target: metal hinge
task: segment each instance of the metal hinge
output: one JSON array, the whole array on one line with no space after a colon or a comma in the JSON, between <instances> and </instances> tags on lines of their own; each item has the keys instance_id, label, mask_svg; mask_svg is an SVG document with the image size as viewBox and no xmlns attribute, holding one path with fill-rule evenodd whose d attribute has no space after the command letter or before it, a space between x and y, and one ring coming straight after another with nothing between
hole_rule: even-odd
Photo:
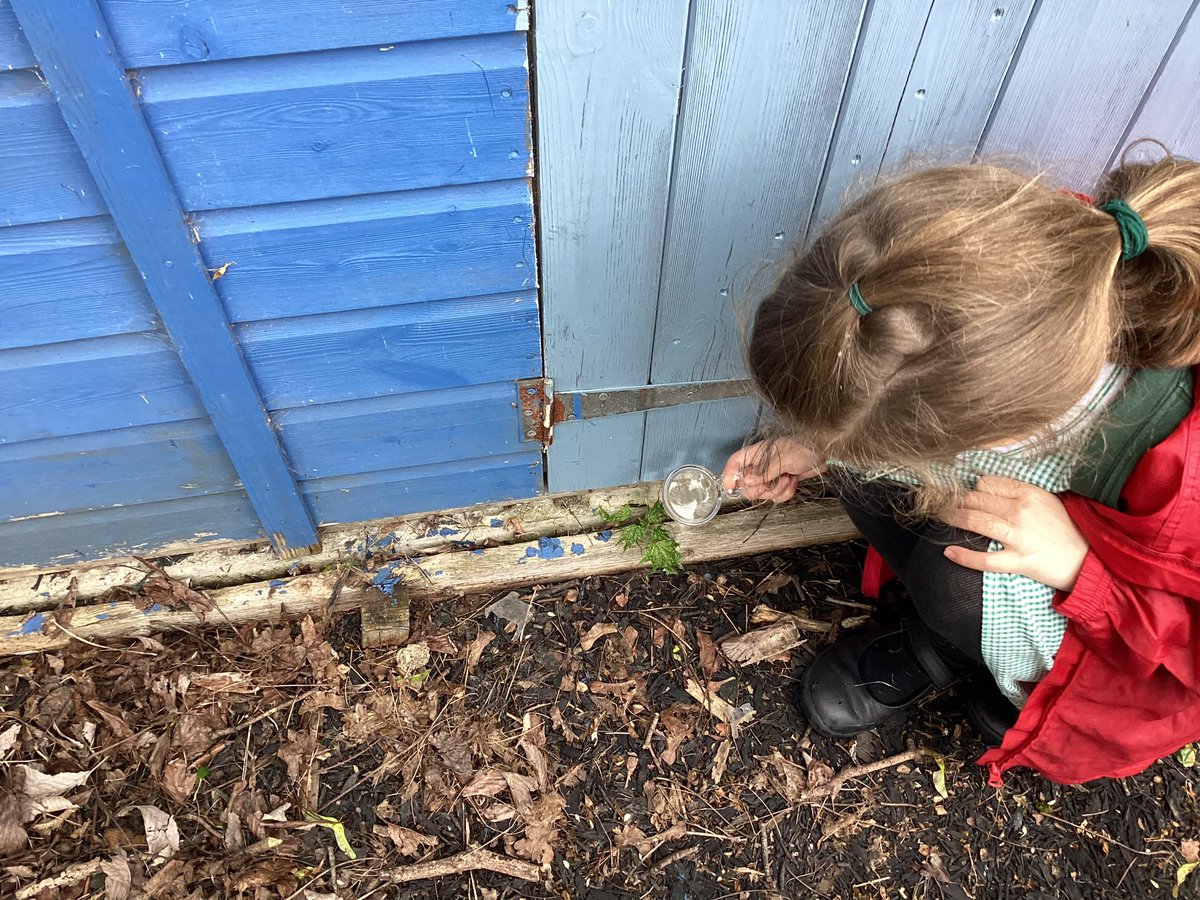
<instances>
[{"instance_id":1,"label":"metal hinge","mask_svg":"<svg viewBox=\"0 0 1200 900\"><path fill-rule=\"evenodd\" d=\"M552 378L534 378L517 381L522 438L527 442L552 443L554 425L566 422L673 407L692 403L746 396L752 393L752 383L745 379L694 382L586 391L555 393Z\"/></svg>"}]
</instances>

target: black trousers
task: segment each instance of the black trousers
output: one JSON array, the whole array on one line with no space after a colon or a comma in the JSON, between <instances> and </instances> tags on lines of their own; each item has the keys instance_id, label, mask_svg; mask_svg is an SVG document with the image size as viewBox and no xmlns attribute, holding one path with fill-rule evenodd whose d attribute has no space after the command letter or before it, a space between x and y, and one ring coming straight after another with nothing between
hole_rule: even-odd
<instances>
[{"instance_id":1,"label":"black trousers","mask_svg":"<svg viewBox=\"0 0 1200 900\"><path fill-rule=\"evenodd\" d=\"M986 538L936 522L913 522L897 514L904 501L905 489L876 482L866 483L845 477L834 479L833 483L850 518L907 589L915 614L931 633L938 651L952 668L966 670L982 664L981 645L983 574L960 566L945 557L944 550L950 544L964 545L976 550L986 550L989 542Z\"/></svg>"}]
</instances>

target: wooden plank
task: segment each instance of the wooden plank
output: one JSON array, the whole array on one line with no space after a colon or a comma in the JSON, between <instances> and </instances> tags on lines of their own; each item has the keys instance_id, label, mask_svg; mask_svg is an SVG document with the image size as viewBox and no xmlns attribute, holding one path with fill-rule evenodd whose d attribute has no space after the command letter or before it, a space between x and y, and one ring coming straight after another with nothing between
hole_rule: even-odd
<instances>
[{"instance_id":1,"label":"wooden plank","mask_svg":"<svg viewBox=\"0 0 1200 900\"><path fill-rule=\"evenodd\" d=\"M51 92L31 69L0 74L0 226L102 215L107 213L107 209L83 158L54 102Z\"/></svg>"},{"instance_id":2,"label":"wooden plank","mask_svg":"<svg viewBox=\"0 0 1200 900\"><path fill-rule=\"evenodd\" d=\"M863 9L859 0L812 4L755 4L737 0L698 0L695 9L662 269L651 381L661 383L743 377L739 314L765 291L795 244L804 236L836 118ZM676 409L656 410L647 415L642 468L644 478L663 469L662 461L682 457L714 461L743 434L753 415L747 401L726 401ZM747 147L754 148L752 165L747 163Z\"/></svg>"},{"instance_id":3,"label":"wooden plank","mask_svg":"<svg viewBox=\"0 0 1200 900\"><path fill-rule=\"evenodd\" d=\"M935 0L902 96L882 164L884 170L898 170L913 155L916 163L965 161L974 153L1006 76L1034 5L1034 0L1014 0L999 6L991 0Z\"/></svg>"},{"instance_id":4,"label":"wooden plank","mask_svg":"<svg viewBox=\"0 0 1200 900\"><path fill-rule=\"evenodd\" d=\"M625 552L616 541L597 540L595 535L577 534L558 542L567 549L532 542L472 552L457 551L424 558L419 565L392 565L382 576L400 580L411 598L440 598L642 569L637 553ZM723 514L703 529L669 525L687 564L854 538L858 534L837 503L821 502ZM67 632L53 625L49 612L0 618L0 655L24 654L62 648L74 636L96 643L179 629L194 630L199 624L191 611L159 609L138 610L129 602L110 602L76 608ZM259 582L213 592L211 598L218 608L206 616L206 623L234 624L322 614L326 611L357 608L371 589L348 578L334 601L338 573L328 572L272 582Z\"/></svg>"},{"instance_id":5,"label":"wooden plank","mask_svg":"<svg viewBox=\"0 0 1200 900\"><path fill-rule=\"evenodd\" d=\"M1158 75L1152 84L1140 110L1127 129L1126 138L1130 140L1147 137L1161 141L1176 154L1195 159L1200 157L1200 16L1194 5ZM1116 147L1108 165L1114 165L1124 147Z\"/></svg>"},{"instance_id":6,"label":"wooden plank","mask_svg":"<svg viewBox=\"0 0 1200 900\"><path fill-rule=\"evenodd\" d=\"M268 407L274 409L531 377L540 374L540 336L536 294L527 292L492 297L397 306L236 326L238 335Z\"/></svg>"},{"instance_id":7,"label":"wooden plank","mask_svg":"<svg viewBox=\"0 0 1200 900\"><path fill-rule=\"evenodd\" d=\"M15 15L8 0L0 0L0 70L19 69L34 66L36 62L21 31Z\"/></svg>"},{"instance_id":8,"label":"wooden plank","mask_svg":"<svg viewBox=\"0 0 1200 900\"><path fill-rule=\"evenodd\" d=\"M110 219L105 217L7 228L0 239L0 318L5 323L0 333L0 350L4 349L157 329L158 320L144 285Z\"/></svg>"},{"instance_id":9,"label":"wooden plank","mask_svg":"<svg viewBox=\"0 0 1200 900\"><path fill-rule=\"evenodd\" d=\"M1133 15L1128 4L1113 0L1098 0L1085 4L1042 3L1030 23L1023 47L980 149L986 154L1015 153L1083 190L1091 187L1125 132L1193 0L1167 0L1142 6Z\"/></svg>"},{"instance_id":10,"label":"wooden plank","mask_svg":"<svg viewBox=\"0 0 1200 900\"><path fill-rule=\"evenodd\" d=\"M207 418L170 424L0 445L0 483L5 486L0 498L0 523L68 511L120 507L228 491L239 482Z\"/></svg>"},{"instance_id":11,"label":"wooden plank","mask_svg":"<svg viewBox=\"0 0 1200 900\"><path fill-rule=\"evenodd\" d=\"M183 367L163 336L147 333L0 351L0 444L204 417L205 412Z\"/></svg>"},{"instance_id":12,"label":"wooden plank","mask_svg":"<svg viewBox=\"0 0 1200 900\"><path fill-rule=\"evenodd\" d=\"M184 364L273 544L279 551L315 544L316 531L270 426L253 381L240 354L190 234L160 158L114 50L105 20L94 0L64 6L47 0L17 0L13 6L33 50L109 207Z\"/></svg>"},{"instance_id":13,"label":"wooden plank","mask_svg":"<svg viewBox=\"0 0 1200 900\"><path fill-rule=\"evenodd\" d=\"M383 45L496 32L510 32L526 27L513 0L340 0L336 3L323 0L211 0L102 0L101 4L126 67L154 66L372 45Z\"/></svg>"},{"instance_id":14,"label":"wooden plank","mask_svg":"<svg viewBox=\"0 0 1200 900\"><path fill-rule=\"evenodd\" d=\"M127 507L117 515L110 509L47 516L0 524L0 568L56 567L61 568L104 557L123 556L166 550L185 544L192 549L218 541L255 541L264 539L262 530L243 491Z\"/></svg>"},{"instance_id":15,"label":"wooden plank","mask_svg":"<svg viewBox=\"0 0 1200 900\"><path fill-rule=\"evenodd\" d=\"M395 470L312 480L303 483L303 489L321 525L360 521L364 519L531 496L542 491L541 452L537 449L516 454L432 465L416 466Z\"/></svg>"},{"instance_id":16,"label":"wooden plank","mask_svg":"<svg viewBox=\"0 0 1200 900\"><path fill-rule=\"evenodd\" d=\"M533 445L521 442L517 413L513 408L514 384L502 383L461 387L284 410L272 416L298 478L302 480L400 468L407 465L427 465L463 459L529 451Z\"/></svg>"},{"instance_id":17,"label":"wooden plank","mask_svg":"<svg viewBox=\"0 0 1200 900\"><path fill-rule=\"evenodd\" d=\"M528 160L528 79L525 34L515 33L402 45L382 54L376 47L315 54L170 67L139 73L140 99L183 206L191 210L256 205L525 177Z\"/></svg>"},{"instance_id":18,"label":"wooden plank","mask_svg":"<svg viewBox=\"0 0 1200 900\"><path fill-rule=\"evenodd\" d=\"M201 249L211 269L236 261L216 285L231 321L240 322L449 298L485 295L534 287L535 258L532 230L532 200L527 180L491 183L200 214L194 221L202 237Z\"/></svg>"},{"instance_id":19,"label":"wooden plank","mask_svg":"<svg viewBox=\"0 0 1200 900\"><path fill-rule=\"evenodd\" d=\"M562 391L648 383L655 311L688 15L688 0L563 0L538 7L536 51L539 186L546 370ZM644 416L636 414L579 424L558 434L548 453L550 490L563 491L637 480Z\"/></svg>"},{"instance_id":20,"label":"wooden plank","mask_svg":"<svg viewBox=\"0 0 1200 900\"><path fill-rule=\"evenodd\" d=\"M907 80L932 8L932 0L877 0L867 7L828 155L809 233L814 233L835 214L849 196L871 183L880 169Z\"/></svg>"}]
</instances>

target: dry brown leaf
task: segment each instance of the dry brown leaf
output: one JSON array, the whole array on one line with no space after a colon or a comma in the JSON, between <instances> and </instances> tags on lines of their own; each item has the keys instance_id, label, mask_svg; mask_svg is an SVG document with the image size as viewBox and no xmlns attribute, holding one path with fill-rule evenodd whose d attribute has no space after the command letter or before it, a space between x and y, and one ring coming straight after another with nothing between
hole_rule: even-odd
<instances>
[{"instance_id":1,"label":"dry brown leaf","mask_svg":"<svg viewBox=\"0 0 1200 900\"><path fill-rule=\"evenodd\" d=\"M685 680L684 689L718 720L729 725L731 730L731 736L736 739L740 728L752 722L756 716L756 711L747 704L740 707L735 707L691 678Z\"/></svg>"},{"instance_id":2,"label":"dry brown leaf","mask_svg":"<svg viewBox=\"0 0 1200 900\"><path fill-rule=\"evenodd\" d=\"M631 625L626 627L622 633L622 638L629 651L631 656L636 656L636 649L640 635L638 630Z\"/></svg>"},{"instance_id":3,"label":"dry brown leaf","mask_svg":"<svg viewBox=\"0 0 1200 900\"><path fill-rule=\"evenodd\" d=\"M1180 843L1180 853L1185 863L1193 863L1200 862L1200 841L1193 839L1183 839Z\"/></svg>"},{"instance_id":4,"label":"dry brown leaf","mask_svg":"<svg viewBox=\"0 0 1200 900\"><path fill-rule=\"evenodd\" d=\"M92 770L80 772L66 772L53 775L48 775L25 764L20 764L15 768L24 774L21 791L27 796L35 801L64 795L68 791L75 789L86 782Z\"/></svg>"},{"instance_id":5,"label":"dry brown leaf","mask_svg":"<svg viewBox=\"0 0 1200 900\"><path fill-rule=\"evenodd\" d=\"M806 781L808 788L812 789L828 783L834 777L835 773L831 766L805 753L804 758L807 772Z\"/></svg>"},{"instance_id":6,"label":"dry brown leaf","mask_svg":"<svg viewBox=\"0 0 1200 900\"><path fill-rule=\"evenodd\" d=\"M108 704L95 700L87 700L86 705L98 714L111 731L116 740L126 740L133 737L133 731L124 720L121 710Z\"/></svg>"},{"instance_id":7,"label":"dry brown leaf","mask_svg":"<svg viewBox=\"0 0 1200 900\"><path fill-rule=\"evenodd\" d=\"M677 761L679 748L695 731L695 717L687 712L676 707L672 707L661 714L659 721L659 726L662 730L666 741L666 747L660 755L660 760L666 765L671 766Z\"/></svg>"},{"instance_id":8,"label":"dry brown leaf","mask_svg":"<svg viewBox=\"0 0 1200 900\"><path fill-rule=\"evenodd\" d=\"M471 673L479 663L486 648L496 637L495 633L485 629L481 629L473 640L468 644L465 665L467 671Z\"/></svg>"},{"instance_id":9,"label":"dry brown leaf","mask_svg":"<svg viewBox=\"0 0 1200 900\"><path fill-rule=\"evenodd\" d=\"M643 858L647 857L665 843L687 837L687 825L682 822L677 822L666 829L656 834L644 837L636 846Z\"/></svg>"},{"instance_id":10,"label":"dry brown leaf","mask_svg":"<svg viewBox=\"0 0 1200 900\"><path fill-rule=\"evenodd\" d=\"M536 713L526 713L523 718L523 733L517 744L524 754L536 776L538 789L543 792L549 790L551 784L550 759L546 751L546 741L542 717Z\"/></svg>"},{"instance_id":11,"label":"dry brown leaf","mask_svg":"<svg viewBox=\"0 0 1200 900\"><path fill-rule=\"evenodd\" d=\"M711 773L711 779L714 785L719 784L724 774L732 747L732 740L724 740L718 747L714 755L714 761Z\"/></svg>"},{"instance_id":12,"label":"dry brown leaf","mask_svg":"<svg viewBox=\"0 0 1200 900\"><path fill-rule=\"evenodd\" d=\"M620 609L625 609L628 604L628 598L627 594L623 592L619 592L614 596L612 601L615 606Z\"/></svg>"},{"instance_id":13,"label":"dry brown leaf","mask_svg":"<svg viewBox=\"0 0 1200 900\"><path fill-rule=\"evenodd\" d=\"M15 745L20 733L22 727L20 723L14 723L0 733L0 759L7 755Z\"/></svg>"},{"instance_id":14,"label":"dry brown leaf","mask_svg":"<svg viewBox=\"0 0 1200 900\"><path fill-rule=\"evenodd\" d=\"M255 685L250 674L241 672L218 672L192 675L191 684L196 687L216 693L226 692L233 693L256 693L258 689Z\"/></svg>"},{"instance_id":15,"label":"dry brown leaf","mask_svg":"<svg viewBox=\"0 0 1200 900\"><path fill-rule=\"evenodd\" d=\"M447 630L424 637L424 642L431 653L435 653L454 656L458 654L458 647Z\"/></svg>"},{"instance_id":16,"label":"dry brown leaf","mask_svg":"<svg viewBox=\"0 0 1200 900\"><path fill-rule=\"evenodd\" d=\"M737 635L724 639L720 645L722 653L735 665L742 666L754 664L777 657L802 643L805 637L792 619L784 619L775 623L762 627L741 635Z\"/></svg>"},{"instance_id":17,"label":"dry brown leaf","mask_svg":"<svg viewBox=\"0 0 1200 900\"><path fill-rule=\"evenodd\" d=\"M225 826L225 831L223 837L223 843L226 849L230 851L242 850L247 845L241 823L241 818L233 808L227 808L224 814L223 819Z\"/></svg>"},{"instance_id":18,"label":"dry brown leaf","mask_svg":"<svg viewBox=\"0 0 1200 900\"><path fill-rule=\"evenodd\" d=\"M556 793L546 793L537 798L528 816L524 831L524 837L516 841L513 848L517 855L546 866L553 862L554 848L566 801Z\"/></svg>"},{"instance_id":19,"label":"dry brown leaf","mask_svg":"<svg viewBox=\"0 0 1200 900\"><path fill-rule=\"evenodd\" d=\"M104 892L104 900L127 900L131 891L132 881L132 873L125 852L121 850L117 855L99 863L100 871L105 875Z\"/></svg>"},{"instance_id":20,"label":"dry brown leaf","mask_svg":"<svg viewBox=\"0 0 1200 900\"><path fill-rule=\"evenodd\" d=\"M702 672L707 677L712 676L719 666L717 648L710 635L706 632L697 631L696 636L699 660Z\"/></svg>"},{"instance_id":21,"label":"dry brown leaf","mask_svg":"<svg viewBox=\"0 0 1200 900\"><path fill-rule=\"evenodd\" d=\"M503 773L495 769L484 769L477 772L470 782L462 790L462 796L467 797L479 797L494 798L508 787Z\"/></svg>"},{"instance_id":22,"label":"dry brown leaf","mask_svg":"<svg viewBox=\"0 0 1200 900\"><path fill-rule=\"evenodd\" d=\"M775 771L778 777L771 779L772 785L780 795L789 803L799 803L806 794L808 789L808 778L804 768L785 757L776 749L766 761Z\"/></svg>"},{"instance_id":23,"label":"dry brown leaf","mask_svg":"<svg viewBox=\"0 0 1200 900\"><path fill-rule=\"evenodd\" d=\"M236 265L236 261L229 261L216 268L208 270L212 281L216 281L225 275L231 266Z\"/></svg>"},{"instance_id":24,"label":"dry brown leaf","mask_svg":"<svg viewBox=\"0 0 1200 900\"><path fill-rule=\"evenodd\" d=\"M180 837L178 826L174 817L152 805L134 805L126 807L119 812L119 816L127 815L131 810L137 810L142 817L144 831L152 864L169 861L179 849Z\"/></svg>"},{"instance_id":25,"label":"dry brown leaf","mask_svg":"<svg viewBox=\"0 0 1200 900\"><path fill-rule=\"evenodd\" d=\"M25 849L28 844L28 834L21 824L21 804L16 797L9 795L0 796L0 855L8 855Z\"/></svg>"},{"instance_id":26,"label":"dry brown leaf","mask_svg":"<svg viewBox=\"0 0 1200 900\"><path fill-rule=\"evenodd\" d=\"M196 788L198 783L194 768L188 764L184 758L176 758L167 763L164 769L161 784L164 791L175 803L183 804L188 802Z\"/></svg>"},{"instance_id":27,"label":"dry brown leaf","mask_svg":"<svg viewBox=\"0 0 1200 900\"><path fill-rule=\"evenodd\" d=\"M188 756L198 756L210 747L214 741L216 732L222 729L224 724L218 719L215 710L189 710L182 715L177 722L171 737L171 746Z\"/></svg>"},{"instance_id":28,"label":"dry brown leaf","mask_svg":"<svg viewBox=\"0 0 1200 900\"><path fill-rule=\"evenodd\" d=\"M414 858L423 855L424 849L433 850L439 845L438 839L418 831L390 823L374 827L375 833L388 838L393 844L400 855Z\"/></svg>"},{"instance_id":29,"label":"dry brown leaf","mask_svg":"<svg viewBox=\"0 0 1200 900\"><path fill-rule=\"evenodd\" d=\"M441 759L447 768L462 779L468 779L475 771L472 761L472 754L460 735L444 731L433 735L430 742L436 748Z\"/></svg>"},{"instance_id":30,"label":"dry brown leaf","mask_svg":"<svg viewBox=\"0 0 1200 900\"><path fill-rule=\"evenodd\" d=\"M583 651L590 651L597 642L602 638L609 635L616 634L619 630L617 625L613 623L597 623L590 628L580 639L580 646Z\"/></svg>"}]
</instances>

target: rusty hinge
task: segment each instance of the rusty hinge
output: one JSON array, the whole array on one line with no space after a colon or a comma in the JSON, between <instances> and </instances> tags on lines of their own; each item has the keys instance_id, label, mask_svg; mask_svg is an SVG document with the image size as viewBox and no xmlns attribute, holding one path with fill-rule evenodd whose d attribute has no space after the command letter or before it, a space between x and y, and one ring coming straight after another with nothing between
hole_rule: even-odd
<instances>
[{"instance_id":1,"label":"rusty hinge","mask_svg":"<svg viewBox=\"0 0 1200 900\"><path fill-rule=\"evenodd\" d=\"M552 444L554 426L564 422L637 412L749 395L753 391L750 380L735 379L555 393L552 378L536 378L517 381L523 441Z\"/></svg>"}]
</instances>

